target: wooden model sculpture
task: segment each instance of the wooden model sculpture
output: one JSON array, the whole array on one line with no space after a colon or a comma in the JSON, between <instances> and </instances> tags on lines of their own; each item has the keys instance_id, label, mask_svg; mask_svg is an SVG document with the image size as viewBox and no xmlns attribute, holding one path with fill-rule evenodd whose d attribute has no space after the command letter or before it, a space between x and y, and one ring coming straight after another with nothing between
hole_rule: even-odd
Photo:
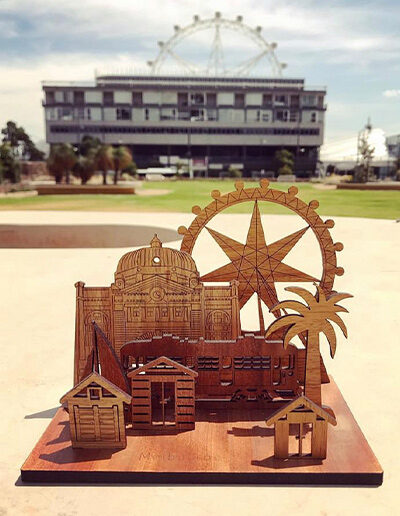
<instances>
[{"instance_id":1,"label":"wooden model sculpture","mask_svg":"<svg viewBox=\"0 0 400 516\"><path fill-rule=\"evenodd\" d=\"M147 246L127 252L119 260L111 286L88 287L82 282L76 283L76 304L74 381L48 427L20 470L22 481L37 482L229 483L381 485L384 473L332 377L327 374L320 350L320 337L326 338L332 359L336 352L336 327L347 337L341 302L352 296L334 291L334 279L345 271L337 266L336 255L344 246L331 238L332 219L324 221L317 215L318 201L306 203L297 197L298 189L292 185L286 192L271 188L264 178L257 186L246 188L240 180L229 194L212 191L212 202L203 208L194 205L191 225L177 229L182 238L180 250L166 247L155 234ZM251 215L246 237L235 240L217 230L214 217L239 203L248 203ZM274 203L299 216L291 234L270 238L271 233L279 235L279 221L272 226L261 220L260 209L267 203ZM200 274L195 261L199 236L202 247L208 244L210 251L197 260L205 270ZM245 315L254 314L251 332L243 329ZM219 258L211 252L213 244L219 252Z\"/></svg>"},{"instance_id":2,"label":"wooden model sculpture","mask_svg":"<svg viewBox=\"0 0 400 516\"><path fill-rule=\"evenodd\" d=\"M280 407L266 420L267 425L275 425L275 458L286 459L289 455L289 425L298 425L298 457L304 457L301 443L305 433L312 432L311 458L325 459L327 449L327 423L337 425L333 410L322 405L321 384L329 382L319 348L319 333L326 334L333 358L336 348L336 336L330 321L336 323L347 337L346 328L337 313L348 311L335 303L351 295L333 292L334 276L343 274L343 269L336 265L336 252L343 250L343 245L332 241L329 230L335 224L330 220L323 222L316 212L317 200L306 204L296 197L297 187L290 187L287 193L270 188L267 180L261 180L260 187L245 189L242 182L237 182L235 191L225 195L212 191L213 202L203 209L195 205L192 210L196 217L189 228L180 227L178 231L183 237L180 251L164 247L155 234L148 247L129 252L120 259L115 275L115 282L109 287L87 287L81 282L76 283L76 323L74 388L60 399L68 411L72 446L76 448L120 448L126 445L126 426L138 432L195 429L196 405L217 400L266 408ZM304 228L272 243L266 241L259 210L259 202L273 202L284 206L299 215L307 223ZM241 243L208 227L209 220L226 208L246 201L254 204L246 242ZM285 257L309 230L317 237L322 257L322 277L318 279L284 263ZM204 227L229 258L229 263L201 277L191 254L197 238ZM259 329L244 333L241 328L240 311L253 294L257 294ZM279 302L276 287L280 283L314 283L316 296L304 288L291 286L285 289L302 297L306 304L293 300ZM265 332L262 302L276 319ZM298 335L304 346L300 349L290 341Z\"/></svg>"}]
</instances>

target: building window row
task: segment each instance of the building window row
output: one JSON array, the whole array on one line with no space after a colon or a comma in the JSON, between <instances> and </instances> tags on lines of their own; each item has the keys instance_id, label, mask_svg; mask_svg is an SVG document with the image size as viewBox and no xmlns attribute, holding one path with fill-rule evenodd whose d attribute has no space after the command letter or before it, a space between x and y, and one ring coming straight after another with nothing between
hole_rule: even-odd
<instances>
[{"instance_id":1,"label":"building window row","mask_svg":"<svg viewBox=\"0 0 400 516\"><path fill-rule=\"evenodd\" d=\"M112 106L120 104L127 104L135 106L142 106L147 104L158 105L168 104L175 105L181 110L194 106L201 106L211 108L222 106L241 108L250 106L271 107L308 107L323 108L324 94L262 93L209 92L203 91L184 92L165 90L143 91L121 90L103 90L99 89L83 90L60 90L46 90L45 95L45 105L58 104L72 104L76 105L93 104L100 104L106 106Z\"/></svg>"},{"instance_id":2,"label":"building window row","mask_svg":"<svg viewBox=\"0 0 400 516\"><path fill-rule=\"evenodd\" d=\"M223 123L229 123L233 122L244 123L249 123L258 122L262 123L279 122L305 122L316 123L318 120L318 114L314 111L308 111L302 114L299 110L279 109L271 110L249 109L246 112L242 109L208 109L198 108L183 112L175 108L145 108L137 112L128 107L51 107L46 107L46 119L51 121L58 120L70 121L75 120L111 121L120 120L152 121L185 120L193 122L214 121L219 121ZM319 122L323 118L321 114Z\"/></svg>"},{"instance_id":3,"label":"building window row","mask_svg":"<svg viewBox=\"0 0 400 516\"><path fill-rule=\"evenodd\" d=\"M309 135L316 136L320 134L319 128L211 128L173 127L153 127L109 126L70 126L54 125L49 128L52 133L116 133L159 134L194 134L209 134L254 135Z\"/></svg>"}]
</instances>

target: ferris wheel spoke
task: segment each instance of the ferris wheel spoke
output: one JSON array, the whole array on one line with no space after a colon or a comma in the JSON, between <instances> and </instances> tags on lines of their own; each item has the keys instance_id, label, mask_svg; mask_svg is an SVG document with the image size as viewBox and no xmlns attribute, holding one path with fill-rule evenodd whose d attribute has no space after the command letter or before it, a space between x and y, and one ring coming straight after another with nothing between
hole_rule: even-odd
<instances>
[{"instance_id":1,"label":"ferris wheel spoke","mask_svg":"<svg viewBox=\"0 0 400 516\"><path fill-rule=\"evenodd\" d=\"M188 61L184 59L169 48L168 47L167 52L171 57L188 71L192 73L196 73L198 70L196 66Z\"/></svg>"},{"instance_id":2,"label":"ferris wheel spoke","mask_svg":"<svg viewBox=\"0 0 400 516\"><path fill-rule=\"evenodd\" d=\"M269 50L265 49L257 55L239 64L235 71L237 74L241 74L248 73L264 56L268 54Z\"/></svg>"},{"instance_id":3,"label":"ferris wheel spoke","mask_svg":"<svg viewBox=\"0 0 400 516\"><path fill-rule=\"evenodd\" d=\"M216 76L220 71L225 72L224 55L221 36L220 28L220 24L216 22L215 27L215 32L208 63L207 72L209 73L212 69L214 72Z\"/></svg>"}]
</instances>

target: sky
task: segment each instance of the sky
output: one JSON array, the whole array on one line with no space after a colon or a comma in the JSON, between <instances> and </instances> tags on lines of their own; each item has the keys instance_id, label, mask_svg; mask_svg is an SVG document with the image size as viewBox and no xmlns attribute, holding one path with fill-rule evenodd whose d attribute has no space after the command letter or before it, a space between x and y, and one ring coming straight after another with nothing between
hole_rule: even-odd
<instances>
[{"instance_id":1,"label":"sky","mask_svg":"<svg viewBox=\"0 0 400 516\"><path fill-rule=\"evenodd\" d=\"M11 119L23 126L35 141L44 140L44 119L42 101L41 81L93 80L95 69L102 71L145 69L147 61L155 58L158 52L157 41L167 41L174 33L173 25L185 26L191 23L194 15L209 19L217 11L230 20L242 14L244 23L252 27L261 26L263 36L267 42L277 42L276 57L287 64L283 77L304 78L307 86L325 86L327 90L327 105L325 141L335 143L353 136L362 128L370 117L373 126L381 128L388 135L400 132L400 3L396 0L344 0L340 1L290 0L204 0L200 1L186 0L64 0L0 0L0 125ZM223 39L225 62L237 62L242 55L249 57L253 51L250 41L227 32ZM194 61L208 56L210 35L205 33L195 35L175 49L185 57ZM265 60L257 69L257 75L272 75Z\"/></svg>"}]
</instances>

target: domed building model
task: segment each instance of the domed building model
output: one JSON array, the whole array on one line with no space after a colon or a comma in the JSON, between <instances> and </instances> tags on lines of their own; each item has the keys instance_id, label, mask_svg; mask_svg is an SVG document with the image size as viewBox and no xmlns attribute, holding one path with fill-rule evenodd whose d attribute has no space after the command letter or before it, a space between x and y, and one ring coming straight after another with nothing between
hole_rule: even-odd
<instances>
[{"instance_id":1,"label":"domed building model","mask_svg":"<svg viewBox=\"0 0 400 516\"><path fill-rule=\"evenodd\" d=\"M93 346L93 320L101 328L118 356L123 345L134 339L172 334L190 338L204 337L208 340L227 340L236 339L240 334L240 324L237 281L232 281L226 286L205 286L200 280L196 265L193 259L188 253L164 247L156 234L151 241L150 246L126 253L119 261L115 275L115 282L109 287L86 287L83 282L76 283L77 309L75 351L75 383L82 380Z\"/></svg>"}]
</instances>

